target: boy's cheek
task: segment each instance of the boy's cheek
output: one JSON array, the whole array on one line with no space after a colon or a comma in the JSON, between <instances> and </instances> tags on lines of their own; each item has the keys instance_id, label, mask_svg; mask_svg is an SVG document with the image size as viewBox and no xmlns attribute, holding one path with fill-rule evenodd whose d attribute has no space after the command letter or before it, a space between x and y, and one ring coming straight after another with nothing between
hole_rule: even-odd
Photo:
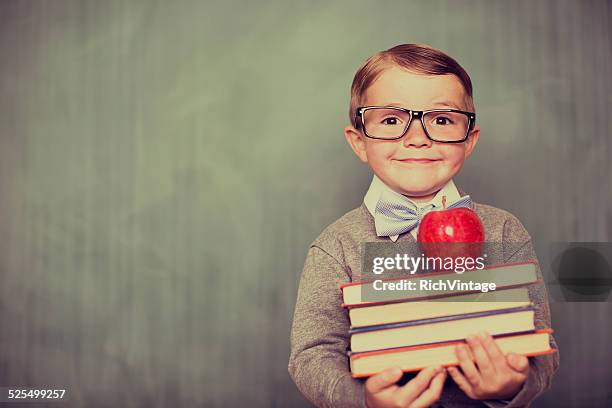
<instances>
[{"instance_id":1,"label":"boy's cheek","mask_svg":"<svg viewBox=\"0 0 612 408\"><path fill-rule=\"evenodd\" d=\"M369 141L366 145L366 151L368 159L368 162L375 162L380 163L384 161L390 161L394 157L397 150L397 146L389 142L381 141Z\"/></svg>"},{"instance_id":2,"label":"boy's cheek","mask_svg":"<svg viewBox=\"0 0 612 408\"><path fill-rule=\"evenodd\" d=\"M452 163L457 163L462 164L466 158L466 148L465 144L461 144L457 145L450 145L441 147L442 153L448 160L454 162Z\"/></svg>"}]
</instances>

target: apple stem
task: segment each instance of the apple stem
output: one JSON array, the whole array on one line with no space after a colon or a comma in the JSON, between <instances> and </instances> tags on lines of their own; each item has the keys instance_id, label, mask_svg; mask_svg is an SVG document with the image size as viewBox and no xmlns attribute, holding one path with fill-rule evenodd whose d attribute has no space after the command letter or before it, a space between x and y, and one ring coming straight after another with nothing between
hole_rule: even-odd
<instances>
[{"instance_id":1,"label":"apple stem","mask_svg":"<svg viewBox=\"0 0 612 408\"><path fill-rule=\"evenodd\" d=\"M443 209L446 209L446 196L445 194L442 198L442 205Z\"/></svg>"}]
</instances>

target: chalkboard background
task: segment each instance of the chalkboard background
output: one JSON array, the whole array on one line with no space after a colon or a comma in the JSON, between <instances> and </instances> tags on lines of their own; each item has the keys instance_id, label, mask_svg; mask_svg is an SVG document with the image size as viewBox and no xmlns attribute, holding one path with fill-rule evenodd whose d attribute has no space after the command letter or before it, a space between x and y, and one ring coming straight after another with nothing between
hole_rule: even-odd
<instances>
[{"instance_id":1,"label":"chalkboard background","mask_svg":"<svg viewBox=\"0 0 612 408\"><path fill-rule=\"evenodd\" d=\"M405 42L426 43L452 54L472 75L481 140L456 182L476 200L506 209L519 216L539 246L551 241L609 241L612 237L612 144L610 140L611 6L608 1L383 1L223 1L131 1L1 1L0 16L0 386L56 385L69 389L71 406L163 407L168 406L309 406L287 375L288 339L298 281L308 244L331 222L360 203L370 180L369 170L356 159L343 139L342 129L347 122L349 87L356 68L372 53ZM553 325L561 351L561 367L550 390L536 402L536 406L609 406L612 400L611 303L560 303L552 303Z\"/></svg>"}]
</instances>

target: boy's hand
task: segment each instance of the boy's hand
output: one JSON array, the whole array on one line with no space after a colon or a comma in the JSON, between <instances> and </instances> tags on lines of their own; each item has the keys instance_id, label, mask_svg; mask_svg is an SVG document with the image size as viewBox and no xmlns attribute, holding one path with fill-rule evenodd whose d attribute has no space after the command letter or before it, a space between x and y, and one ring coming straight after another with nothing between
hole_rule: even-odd
<instances>
[{"instance_id":1,"label":"boy's hand","mask_svg":"<svg viewBox=\"0 0 612 408\"><path fill-rule=\"evenodd\" d=\"M467 341L469 348L462 344L457 346L456 352L462 371L455 367L449 367L448 372L456 383L465 393L469 397L473 399L511 399L519 392L529 373L529 363L527 357L513 353L505 356L490 335L486 333L482 333L477 336L467 336ZM470 349L473 357L469 353Z\"/></svg>"},{"instance_id":2,"label":"boy's hand","mask_svg":"<svg viewBox=\"0 0 612 408\"><path fill-rule=\"evenodd\" d=\"M430 367L418 372L420 373L402 387L395 384L402 376L402 371L398 368L391 368L384 371L369 378L365 384L365 399L367 408L408 408L406 407L415 408L427 407L439 399L446 376L446 370L441 367Z\"/></svg>"}]
</instances>

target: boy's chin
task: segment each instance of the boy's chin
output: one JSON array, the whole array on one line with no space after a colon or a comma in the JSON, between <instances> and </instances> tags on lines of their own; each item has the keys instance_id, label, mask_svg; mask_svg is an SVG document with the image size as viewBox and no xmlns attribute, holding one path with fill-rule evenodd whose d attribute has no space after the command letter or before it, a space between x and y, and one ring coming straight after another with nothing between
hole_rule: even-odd
<instances>
[{"instance_id":1,"label":"boy's chin","mask_svg":"<svg viewBox=\"0 0 612 408\"><path fill-rule=\"evenodd\" d=\"M399 193L409 197L427 199L432 198L431 196L436 194L440 189L444 187L451 178L443 177L431 177L431 174L416 174L412 173L408 179L404 174L398 177L398 175L383 174L378 176L382 181L394 190Z\"/></svg>"},{"instance_id":2,"label":"boy's chin","mask_svg":"<svg viewBox=\"0 0 612 408\"><path fill-rule=\"evenodd\" d=\"M426 199L435 194L444 186L438 186L434 184L428 184L426 185L399 185L397 191L402 194L409 197Z\"/></svg>"}]
</instances>

